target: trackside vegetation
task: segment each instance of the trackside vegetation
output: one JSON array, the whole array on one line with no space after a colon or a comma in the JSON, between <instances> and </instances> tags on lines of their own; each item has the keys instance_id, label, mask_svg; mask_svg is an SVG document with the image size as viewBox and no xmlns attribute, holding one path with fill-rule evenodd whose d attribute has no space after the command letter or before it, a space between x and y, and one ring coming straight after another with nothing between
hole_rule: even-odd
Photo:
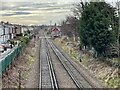
<instances>
[{"instance_id":1,"label":"trackside vegetation","mask_svg":"<svg viewBox=\"0 0 120 90\"><path fill-rule=\"evenodd\" d=\"M84 10L81 12L81 16L79 22L79 33L80 39L82 43L85 47L87 46L91 48L92 47L94 48L97 53L97 56L104 56L108 53L106 52L109 47L115 43L115 40L116 36L115 38L116 29L118 29L118 24L115 23L118 23L118 18L116 14L115 13L115 8L114 8L108 4L104 2L92 2L88 3L88 4L84 6Z\"/></svg>"}]
</instances>

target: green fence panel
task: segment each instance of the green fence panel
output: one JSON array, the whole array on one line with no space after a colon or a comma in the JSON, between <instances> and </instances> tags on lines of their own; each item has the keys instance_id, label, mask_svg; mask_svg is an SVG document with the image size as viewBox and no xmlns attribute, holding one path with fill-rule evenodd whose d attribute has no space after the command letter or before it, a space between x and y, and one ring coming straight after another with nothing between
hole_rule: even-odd
<instances>
[{"instance_id":1,"label":"green fence panel","mask_svg":"<svg viewBox=\"0 0 120 90\"><path fill-rule=\"evenodd\" d=\"M0 76L2 73L2 61L0 61Z\"/></svg>"},{"instance_id":2,"label":"green fence panel","mask_svg":"<svg viewBox=\"0 0 120 90\"><path fill-rule=\"evenodd\" d=\"M9 54L5 59L5 68L7 68L9 64L9 59L10 61Z\"/></svg>"},{"instance_id":3,"label":"green fence panel","mask_svg":"<svg viewBox=\"0 0 120 90\"><path fill-rule=\"evenodd\" d=\"M2 59L0 62L0 75L2 72L6 72L5 71L8 67L13 61L14 59L15 61L15 59L20 53L24 47L20 46L17 47L13 50L6 56L3 58Z\"/></svg>"},{"instance_id":4,"label":"green fence panel","mask_svg":"<svg viewBox=\"0 0 120 90\"><path fill-rule=\"evenodd\" d=\"M2 61L0 61L0 78L2 78Z\"/></svg>"},{"instance_id":5,"label":"green fence panel","mask_svg":"<svg viewBox=\"0 0 120 90\"><path fill-rule=\"evenodd\" d=\"M5 69L5 60L6 59L2 60L2 70L4 73Z\"/></svg>"}]
</instances>

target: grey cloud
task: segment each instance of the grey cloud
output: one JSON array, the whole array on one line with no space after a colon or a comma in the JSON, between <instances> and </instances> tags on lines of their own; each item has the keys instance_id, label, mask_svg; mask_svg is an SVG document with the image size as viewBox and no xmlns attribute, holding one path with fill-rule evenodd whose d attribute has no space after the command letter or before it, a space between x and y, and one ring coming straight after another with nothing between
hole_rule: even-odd
<instances>
[{"instance_id":1,"label":"grey cloud","mask_svg":"<svg viewBox=\"0 0 120 90\"><path fill-rule=\"evenodd\" d=\"M2 5L0 9L1 10L10 10L12 8Z\"/></svg>"},{"instance_id":2,"label":"grey cloud","mask_svg":"<svg viewBox=\"0 0 120 90\"><path fill-rule=\"evenodd\" d=\"M30 3L26 2L21 2L17 3L17 2L13 4L12 2L13 7L12 5L12 7L8 5L10 4L5 3L7 4L4 4L2 9L4 9L5 14L3 14L1 15L7 19L7 17L12 16L14 16L14 20L16 17L16 20L18 15L20 19L21 17L22 19L20 20L24 19L23 20L25 19L33 21L35 20L42 23L43 21L46 22L52 19L54 21L62 20L62 18L64 19L66 15L71 14L71 13L70 9L74 7L72 3L61 4L55 3L36 3L32 2L34 3L28 2ZM29 14L33 14L31 15L29 17ZM20 22L19 20L18 23ZM34 11L35 9L35 13ZM12 14L11 12L12 10ZM30 23L29 21L28 23Z\"/></svg>"},{"instance_id":3,"label":"grey cloud","mask_svg":"<svg viewBox=\"0 0 120 90\"><path fill-rule=\"evenodd\" d=\"M10 13L2 14L2 16L9 16L20 15L24 15L33 14L29 12L13 12L15 13Z\"/></svg>"},{"instance_id":4,"label":"grey cloud","mask_svg":"<svg viewBox=\"0 0 120 90\"><path fill-rule=\"evenodd\" d=\"M38 10L39 13L39 10L47 11L51 11L55 13L58 13L56 12L61 13L62 13L62 9L64 13L66 9L67 12L70 8L73 8L73 5L71 3L65 4L50 3L38 3L24 2L25 3L21 2L17 3L11 3L15 5L11 7L10 8L9 4L8 4L4 2L2 6L2 10L11 10L16 12L11 14L10 12L10 15L7 11L6 14L1 15L3 16L7 16L18 15L29 14L31 14L26 11L30 11L29 12L34 10Z\"/></svg>"}]
</instances>

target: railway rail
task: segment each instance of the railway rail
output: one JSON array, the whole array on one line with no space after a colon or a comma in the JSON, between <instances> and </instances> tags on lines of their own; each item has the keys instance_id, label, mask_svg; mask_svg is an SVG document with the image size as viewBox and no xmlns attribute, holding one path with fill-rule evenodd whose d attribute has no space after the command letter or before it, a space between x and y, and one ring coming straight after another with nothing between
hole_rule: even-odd
<instances>
[{"instance_id":1,"label":"railway rail","mask_svg":"<svg viewBox=\"0 0 120 90\"><path fill-rule=\"evenodd\" d=\"M47 41L53 50L55 54L58 58L65 69L68 73L71 78L74 82L75 84L78 88L95 88L87 79L86 80L82 74L81 76L81 74L74 66L60 51L48 38Z\"/></svg>"},{"instance_id":2,"label":"railway rail","mask_svg":"<svg viewBox=\"0 0 120 90\"><path fill-rule=\"evenodd\" d=\"M47 46L45 39L43 39L45 38L41 39L41 44L40 59L40 73L39 88L41 88L39 89L50 88L54 90L58 90L58 87L56 78L53 66L51 60L48 49L46 48Z\"/></svg>"},{"instance_id":3,"label":"railway rail","mask_svg":"<svg viewBox=\"0 0 120 90\"><path fill-rule=\"evenodd\" d=\"M55 54L58 58L65 69L68 73L71 78L74 82L77 87L80 88L96 88L96 86L92 84L89 80L86 80L88 79L84 77L83 74L80 74L82 73L77 70L79 69L75 69L77 68L72 64L68 58L65 58L67 57L63 54L62 53L56 46L56 45L47 38L47 41L53 50Z\"/></svg>"},{"instance_id":4,"label":"railway rail","mask_svg":"<svg viewBox=\"0 0 120 90\"><path fill-rule=\"evenodd\" d=\"M75 85L78 89L83 88L94 88L94 89L98 87L94 85L86 78L85 78L83 74L81 74L81 73L71 62L58 48L50 39L45 36L45 35L44 33L44 38L41 38L41 47L40 51L41 49L40 54L40 79L39 88L51 88L55 90L58 90L59 88L58 83L60 82L57 82L57 81L54 68L52 62L48 46L49 44L50 48L54 51L53 52L56 56L62 65L64 69L65 69L67 73L70 77L72 81L73 81Z\"/></svg>"}]
</instances>

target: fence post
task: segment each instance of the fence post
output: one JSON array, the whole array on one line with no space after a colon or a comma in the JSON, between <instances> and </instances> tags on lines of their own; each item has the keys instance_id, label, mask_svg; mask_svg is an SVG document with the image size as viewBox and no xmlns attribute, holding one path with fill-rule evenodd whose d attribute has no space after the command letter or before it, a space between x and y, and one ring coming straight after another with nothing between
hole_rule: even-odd
<instances>
[{"instance_id":1,"label":"fence post","mask_svg":"<svg viewBox=\"0 0 120 90\"><path fill-rule=\"evenodd\" d=\"M21 89L21 70L20 69L18 70L19 76L19 90Z\"/></svg>"}]
</instances>

